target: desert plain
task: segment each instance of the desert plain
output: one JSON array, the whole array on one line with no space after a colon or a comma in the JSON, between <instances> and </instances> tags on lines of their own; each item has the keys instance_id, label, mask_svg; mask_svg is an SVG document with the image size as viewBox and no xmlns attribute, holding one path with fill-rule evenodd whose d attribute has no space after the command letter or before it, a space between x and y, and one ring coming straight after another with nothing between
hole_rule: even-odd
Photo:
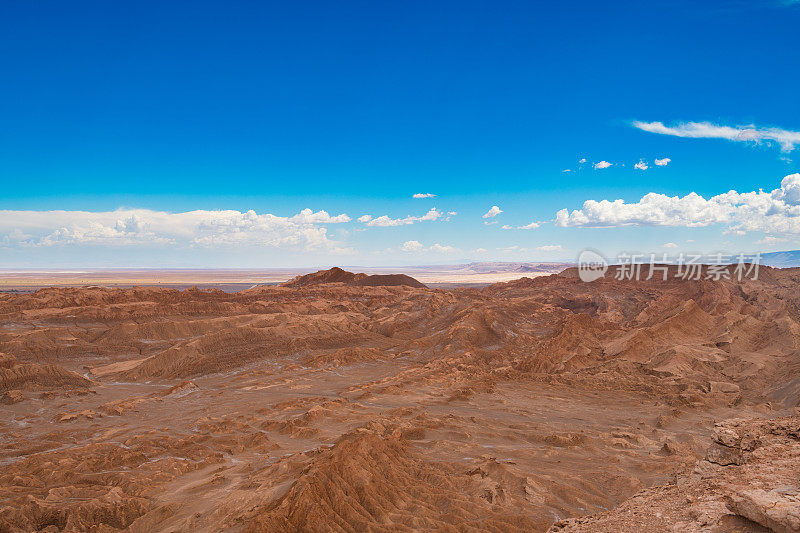
<instances>
[{"instance_id":1,"label":"desert plain","mask_svg":"<svg viewBox=\"0 0 800 533\"><path fill-rule=\"evenodd\" d=\"M0 532L342 531L629 531L800 532L800 269L761 268L758 279L684 279L618 280L611 276L586 284L566 264L548 271L506 273L494 280L480 267L472 267L473 284L452 274L433 277L333 269L301 275L288 282L259 276L212 282L251 284L233 289L157 286L139 278L118 281L120 286L39 286L56 282L28 276L0 296Z\"/></svg>"},{"instance_id":2,"label":"desert plain","mask_svg":"<svg viewBox=\"0 0 800 533\"><path fill-rule=\"evenodd\" d=\"M235 292L264 285L279 285L297 276L316 272L317 268L219 269L159 268L133 268L119 269L98 268L94 269L74 269L0 270L0 292L25 293L48 287L74 287L97 286L116 288L147 286L184 289L191 287L206 289L218 289L228 292ZM525 276L531 277L556 273L572 265L571 263L548 262L542 263L475 262L467 264L454 264L411 266L403 267L402 272L433 288L480 287L499 282L509 281ZM375 275L385 275L397 273L397 267L347 267L348 270Z\"/></svg>"}]
</instances>

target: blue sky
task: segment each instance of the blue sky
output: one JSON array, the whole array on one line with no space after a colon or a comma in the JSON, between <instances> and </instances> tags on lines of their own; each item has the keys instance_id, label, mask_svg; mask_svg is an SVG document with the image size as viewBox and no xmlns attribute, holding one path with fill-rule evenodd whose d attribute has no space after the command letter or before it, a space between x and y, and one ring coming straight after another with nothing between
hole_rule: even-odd
<instances>
[{"instance_id":1,"label":"blue sky","mask_svg":"<svg viewBox=\"0 0 800 533\"><path fill-rule=\"evenodd\" d=\"M612 256L621 251L765 251L800 248L800 174L800 97L799 3L771 1L563 3L501 2L15 2L0 6L0 181L0 268L83 266L285 266L453 263L468 260L571 260L587 245ZM483 218L493 205L503 212ZM741 195L711 199L732 190ZM647 193L665 194L640 202Z\"/></svg>"}]
</instances>

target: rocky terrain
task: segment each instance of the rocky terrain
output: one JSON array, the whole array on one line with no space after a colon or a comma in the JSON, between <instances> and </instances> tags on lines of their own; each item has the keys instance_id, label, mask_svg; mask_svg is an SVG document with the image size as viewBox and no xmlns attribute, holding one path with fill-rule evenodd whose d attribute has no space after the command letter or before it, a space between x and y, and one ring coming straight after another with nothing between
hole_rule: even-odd
<instances>
[{"instance_id":1,"label":"rocky terrain","mask_svg":"<svg viewBox=\"0 0 800 533\"><path fill-rule=\"evenodd\" d=\"M261 286L230 294L219 290L152 288L50 288L27 294L0 294L0 531L548 531L800 531L800 269L761 269L759 280L616 280L580 281L574 270L477 288L432 289L407 276L355 274L336 269L303 276L281 286Z\"/></svg>"}]
</instances>

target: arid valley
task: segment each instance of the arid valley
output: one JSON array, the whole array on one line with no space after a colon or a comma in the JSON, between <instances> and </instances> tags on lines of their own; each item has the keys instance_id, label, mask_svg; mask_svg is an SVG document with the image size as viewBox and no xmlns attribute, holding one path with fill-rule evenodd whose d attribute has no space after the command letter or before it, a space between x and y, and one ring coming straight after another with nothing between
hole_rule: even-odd
<instances>
[{"instance_id":1,"label":"arid valley","mask_svg":"<svg viewBox=\"0 0 800 533\"><path fill-rule=\"evenodd\" d=\"M800 533L800 68L800 0L498 2L450 0L416 2L36 0L0 3L0 533Z\"/></svg>"},{"instance_id":2,"label":"arid valley","mask_svg":"<svg viewBox=\"0 0 800 533\"><path fill-rule=\"evenodd\" d=\"M22 294L0 294L0 428L0 531L561 531L800 531L800 416L800 269L762 268L758 280L579 281L575 269L478 287L430 288L407 275L359 275L338 269L309 274L277 286L262 286L231 293L215 289L60 287Z\"/></svg>"}]
</instances>

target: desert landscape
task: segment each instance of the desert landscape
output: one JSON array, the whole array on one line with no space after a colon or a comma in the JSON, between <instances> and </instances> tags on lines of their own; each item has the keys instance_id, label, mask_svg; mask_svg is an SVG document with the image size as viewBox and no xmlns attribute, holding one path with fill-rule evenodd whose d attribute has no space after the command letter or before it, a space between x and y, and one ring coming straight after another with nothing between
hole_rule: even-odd
<instances>
[{"instance_id":1,"label":"desert landscape","mask_svg":"<svg viewBox=\"0 0 800 533\"><path fill-rule=\"evenodd\" d=\"M22 294L0 293L0 428L0 531L321 531L800 531L800 415L800 270L762 267L758 279L617 281L612 275L591 283L582 282L574 269L477 287L431 288L409 275L353 273L336 268L299 276L285 283L229 292L215 289L55 287Z\"/></svg>"},{"instance_id":2,"label":"desert landscape","mask_svg":"<svg viewBox=\"0 0 800 533\"><path fill-rule=\"evenodd\" d=\"M41 0L0 4L0 271L0 533L765 533L800 533L800 69L800 0L676 2L350 2Z\"/></svg>"},{"instance_id":3,"label":"desert landscape","mask_svg":"<svg viewBox=\"0 0 800 533\"><path fill-rule=\"evenodd\" d=\"M48 287L83 287L87 285L126 288L144 285L182 289L193 287L204 289L216 288L228 292L235 292L263 285L279 285L299 275L303 275L319 270L314 268L228 269L195 268L169 269L132 269L82 269L64 270L42 269L37 271L25 270L0 270L0 292L19 293L31 292ZM399 269L395 267L346 267L350 270L375 275L386 275L401 272L411 276L430 287L438 288L459 287L482 287L493 283L513 280L523 276L531 277L556 273L574 264L561 262L474 262L465 264L408 266Z\"/></svg>"}]
</instances>

